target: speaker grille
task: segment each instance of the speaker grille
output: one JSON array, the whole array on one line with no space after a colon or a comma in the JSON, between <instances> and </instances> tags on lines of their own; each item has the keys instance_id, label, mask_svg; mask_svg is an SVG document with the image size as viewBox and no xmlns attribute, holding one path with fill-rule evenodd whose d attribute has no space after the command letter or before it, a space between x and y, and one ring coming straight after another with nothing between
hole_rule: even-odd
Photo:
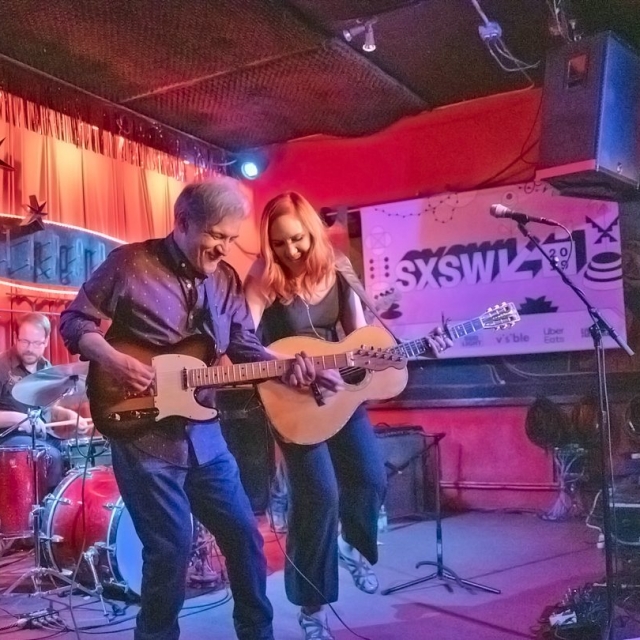
<instances>
[{"instance_id":1,"label":"speaker grille","mask_svg":"<svg viewBox=\"0 0 640 640\"><path fill-rule=\"evenodd\" d=\"M640 138L638 134L640 119L640 57L616 36L608 31L562 47L551 53L547 61L542 110L542 128L537 179L548 181L566 195L612 199L626 199L640 186Z\"/></svg>"}]
</instances>

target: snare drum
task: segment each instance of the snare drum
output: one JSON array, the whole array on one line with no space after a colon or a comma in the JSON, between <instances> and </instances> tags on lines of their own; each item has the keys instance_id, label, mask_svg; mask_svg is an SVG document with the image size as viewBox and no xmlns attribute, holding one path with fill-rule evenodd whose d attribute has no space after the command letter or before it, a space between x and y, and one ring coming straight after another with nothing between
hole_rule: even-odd
<instances>
[{"instance_id":1,"label":"snare drum","mask_svg":"<svg viewBox=\"0 0 640 640\"><path fill-rule=\"evenodd\" d=\"M33 516L33 511L35 504L41 501L46 490L47 472L47 462L46 447L38 445L32 457L31 447L25 446L9 446L0 448L0 538L20 538L32 536ZM36 467L38 490L36 496L33 468L34 463Z\"/></svg>"},{"instance_id":2,"label":"snare drum","mask_svg":"<svg viewBox=\"0 0 640 640\"><path fill-rule=\"evenodd\" d=\"M77 469L70 471L54 493L46 497L43 524L44 555L50 565L59 571L74 571L77 563L81 563L76 577L80 583L91 588L96 586L88 561L94 562L99 582L105 586L109 585L139 595L142 577L142 545L136 533L128 512L121 499L112 469L108 467L94 467L87 470L83 488L83 470ZM90 559L86 559L83 554L91 549Z\"/></svg>"}]
</instances>

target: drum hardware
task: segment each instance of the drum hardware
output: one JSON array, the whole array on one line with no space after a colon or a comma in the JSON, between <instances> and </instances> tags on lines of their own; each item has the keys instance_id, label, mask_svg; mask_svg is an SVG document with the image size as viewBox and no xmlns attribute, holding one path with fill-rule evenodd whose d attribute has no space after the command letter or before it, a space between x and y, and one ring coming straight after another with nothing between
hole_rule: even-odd
<instances>
[{"instance_id":1,"label":"drum hardware","mask_svg":"<svg viewBox=\"0 0 640 640\"><path fill-rule=\"evenodd\" d=\"M65 464L68 469L83 467L88 463L90 467L111 465L111 454L109 442L100 435L93 434L89 437L78 437L61 440L61 444L60 448L63 458Z\"/></svg>"},{"instance_id":2,"label":"drum hardware","mask_svg":"<svg viewBox=\"0 0 640 640\"><path fill-rule=\"evenodd\" d=\"M196 522L194 532L194 540L192 554L187 576L189 585L193 587L216 586L224 584L225 578L223 566L218 562L219 566L215 568L212 564L212 559L219 559L220 555L214 536L201 524Z\"/></svg>"},{"instance_id":3,"label":"drum hardware","mask_svg":"<svg viewBox=\"0 0 640 640\"><path fill-rule=\"evenodd\" d=\"M47 501L43 519L44 553L47 563L60 571L77 569L77 580L98 596L107 586L116 598L130 594L139 595L142 577L142 546L119 492L113 471L110 467L95 467L84 477L82 470L72 469L55 490L53 498ZM83 508L86 517L78 517Z\"/></svg>"},{"instance_id":4,"label":"drum hardware","mask_svg":"<svg viewBox=\"0 0 640 640\"><path fill-rule=\"evenodd\" d=\"M86 564L88 565L92 575L94 583L95 594L102 595L103 591L103 586L99 578L95 567L99 557L97 546L92 545L82 554ZM107 616L102 597L100 598L103 603L103 609L105 614Z\"/></svg>"},{"instance_id":5,"label":"drum hardware","mask_svg":"<svg viewBox=\"0 0 640 640\"><path fill-rule=\"evenodd\" d=\"M45 497L45 503L50 502L56 502L64 504L68 504L70 503L68 499L62 498L57 498L52 494L50 494Z\"/></svg>"},{"instance_id":6,"label":"drum hardware","mask_svg":"<svg viewBox=\"0 0 640 640\"><path fill-rule=\"evenodd\" d=\"M31 479L31 496L33 508L30 514L31 518L31 533L34 543L34 566L25 572L18 578L4 591L4 595L11 595L22 582L30 580L34 588L33 596L41 596L66 592L70 589L77 589L91 596L97 595L88 589L76 583L64 572L43 566L40 536L42 521L41 515L43 507L40 506L40 497L41 483L43 474L39 472L38 462L39 458L46 459L43 455L44 447L38 447L36 440L36 430L43 410L38 408L28 410L26 419L11 427L1 435L5 436L20 426L26 421L29 421L31 436L31 449L29 450L32 474ZM46 577L55 584L56 580L65 584L63 586L43 591L43 582ZM26 537L24 530L19 536L14 535L9 537ZM57 401L57 398L46 404L45 408Z\"/></svg>"},{"instance_id":7,"label":"drum hardware","mask_svg":"<svg viewBox=\"0 0 640 640\"><path fill-rule=\"evenodd\" d=\"M46 536L42 534L41 534L39 538L41 542L44 542L59 543L64 541L64 537L59 535Z\"/></svg>"}]
</instances>

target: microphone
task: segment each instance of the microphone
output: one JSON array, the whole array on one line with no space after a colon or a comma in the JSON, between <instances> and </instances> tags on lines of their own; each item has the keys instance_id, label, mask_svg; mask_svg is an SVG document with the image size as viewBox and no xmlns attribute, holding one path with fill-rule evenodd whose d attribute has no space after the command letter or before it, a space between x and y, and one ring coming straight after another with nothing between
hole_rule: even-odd
<instances>
[{"instance_id":1,"label":"microphone","mask_svg":"<svg viewBox=\"0 0 640 640\"><path fill-rule=\"evenodd\" d=\"M533 222L553 226L561 226L558 222L546 218L533 216L516 212L501 204L495 204L490 206L490 215L496 218L510 219L513 220L519 224L526 224L529 222Z\"/></svg>"}]
</instances>

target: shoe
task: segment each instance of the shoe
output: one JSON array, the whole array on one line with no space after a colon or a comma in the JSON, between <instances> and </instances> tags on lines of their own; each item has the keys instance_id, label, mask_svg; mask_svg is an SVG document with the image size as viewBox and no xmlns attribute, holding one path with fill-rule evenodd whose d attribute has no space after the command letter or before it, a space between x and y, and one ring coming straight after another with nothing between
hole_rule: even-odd
<instances>
[{"instance_id":1,"label":"shoe","mask_svg":"<svg viewBox=\"0 0 640 640\"><path fill-rule=\"evenodd\" d=\"M335 640L335 639L329 628L326 613L323 611L319 611L313 614L306 614L300 611L298 615L298 621L303 632L303 636L304 640Z\"/></svg>"},{"instance_id":2,"label":"shoe","mask_svg":"<svg viewBox=\"0 0 640 640\"><path fill-rule=\"evenodd\" d=\"M339 564L349 571L354 581L356 587L367 594L373 594L378 590L379 586L378 580L373 570L371 565L358 551L354 549L355 557L347 555L341 551L339 545L338 554Z\"/></svg>"}]
</instances>

